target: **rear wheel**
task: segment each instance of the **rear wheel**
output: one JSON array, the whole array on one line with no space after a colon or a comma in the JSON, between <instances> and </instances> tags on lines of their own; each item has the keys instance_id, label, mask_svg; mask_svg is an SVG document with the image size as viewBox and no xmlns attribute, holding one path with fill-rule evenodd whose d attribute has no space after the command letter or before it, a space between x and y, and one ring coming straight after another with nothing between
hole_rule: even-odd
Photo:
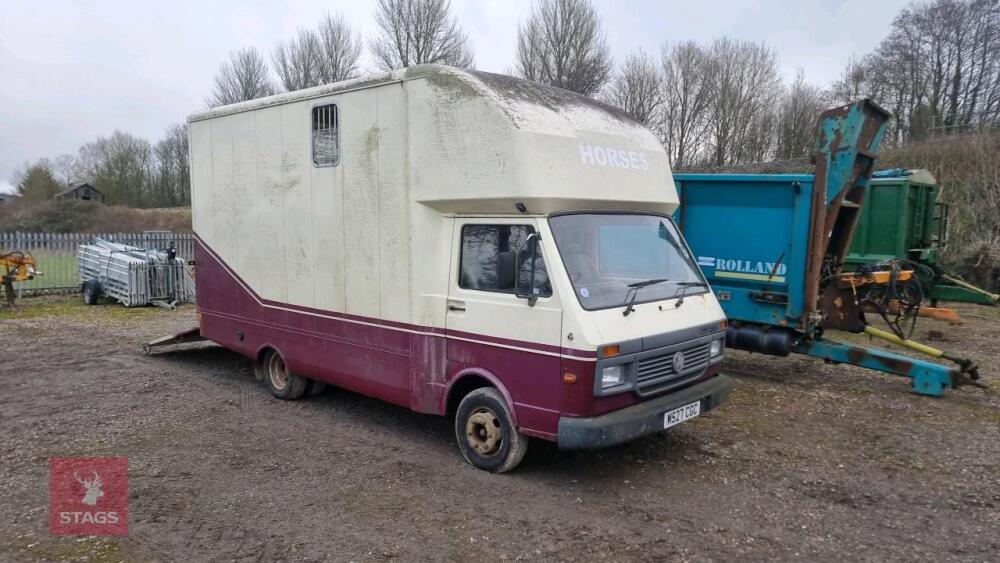
<instances>
[{"instance_id":1,"label":"rear wheel","mask_svg":"<svg viewBox=\"0 0 1000 563\"><path fill-rule=\"evenodd\" d=\"M527 450L528 438L517 432L506 402L497 389L490 387L483 387L472 391L462 399L456 412L455 429L458 445L465 459L477 468L496 473L501 473L512 470L521 462Z\"/></svg>"},{"instance_id":2,"label":"rear wheel","mask_svg":"<svg viewBox=\"0 0 1000 563\"><path fill-rule=\"evenodd\" d=\"M285 400L292 400L300 398L306 391L308 382L306 378L294 374L289 371L281 355L272 350L265 353L261 358L258 371L263 375L264 383L268 390L274 397Z\"/></svg>"},{"instance_id":3,"label":"rear wheel","mask_svg":"<svg viewBox=\"0 0 1000 563\"><path fill-rule=\"evenodd\" d=\"M96 305L102 292L101 285L98 280L89 280L83 283L83 298L86 305Z\"/></svg>"}]
</instances>

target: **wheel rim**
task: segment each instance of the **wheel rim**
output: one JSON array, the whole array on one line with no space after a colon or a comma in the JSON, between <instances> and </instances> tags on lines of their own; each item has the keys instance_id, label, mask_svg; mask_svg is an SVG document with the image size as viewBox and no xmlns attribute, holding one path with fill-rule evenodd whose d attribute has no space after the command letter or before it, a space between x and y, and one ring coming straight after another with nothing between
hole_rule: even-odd
<instances>
[{"instance_id":1,"label":"wheel rim","mask_svg":"<svg viewBox=\"0 0 1000 563\"><path fill-rule=\"evenodd\" d=\"M274 353L270 357L268 364L268 373L273 387L278 390L284 390L288 383L288 376L287 369L283 360L278 354Z\"/></svg>"},{"instance_id":2,"label":"wheel rim","mask_svg":"<svg viewBox=\"0 0 1000 563\"><path fill-rule=\"evenodd\" d=\"M503 432L500 420L494 412L487 408L479 407L468 418L466 424L466 438L469 445L479 454L485 456L490 456L495 454L499 451L502 444Z\"/></svg>"}]
</instances>

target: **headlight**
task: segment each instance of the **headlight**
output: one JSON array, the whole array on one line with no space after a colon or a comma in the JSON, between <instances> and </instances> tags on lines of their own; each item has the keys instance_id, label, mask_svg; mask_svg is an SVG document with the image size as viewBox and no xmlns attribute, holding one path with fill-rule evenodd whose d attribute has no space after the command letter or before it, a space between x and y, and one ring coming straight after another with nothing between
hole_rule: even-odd
<instances>
[{"instance_id":1,"label":"headlight","mask_svg":"<svg viewBox=\"0 0 1000 563\"><path fill-rule=\"evenodd\" d=\"M601 372L601 388L607 388L612 387L625 383L625 372L624 365L616 365L614 366L604 367Z\"/></svg>"},{"instance_id":2,"label":"headlight","mask_svg":"<svg viewBox=\"0 0 1000 563\"><path fill-rule=\"evenodd\" d=\"M710 356L713 357L720 355L722 351L722 340L713 340L710 345Z\"/></svg>"}]
</instances>

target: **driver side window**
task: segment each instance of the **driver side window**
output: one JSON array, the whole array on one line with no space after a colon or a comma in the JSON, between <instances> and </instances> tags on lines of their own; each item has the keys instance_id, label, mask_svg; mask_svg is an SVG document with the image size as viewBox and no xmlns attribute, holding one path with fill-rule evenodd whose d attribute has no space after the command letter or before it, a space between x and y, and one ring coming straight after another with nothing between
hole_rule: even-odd
<instances>
[{"instance_id":1,"label":"driver side window","mask_svg":"<svg viewBox=\"0 0 1000 563\"><path fill-rule=\"evenodd\" d=\"M518 251L525 249L527 237L535 232L533 227L526 225L491 225L467 224L462 227L459 286L464 289L508 293L515 293L517 284L515 279L517 275L523 287L528 284L531 270L530 255L525 252L520 252L520 263L517 263ZM540 297L548 297L552 295L551 285L548 278L544 261L539 248L536 262L535 279L535 293Z\"/></svg>"}]
</instances>

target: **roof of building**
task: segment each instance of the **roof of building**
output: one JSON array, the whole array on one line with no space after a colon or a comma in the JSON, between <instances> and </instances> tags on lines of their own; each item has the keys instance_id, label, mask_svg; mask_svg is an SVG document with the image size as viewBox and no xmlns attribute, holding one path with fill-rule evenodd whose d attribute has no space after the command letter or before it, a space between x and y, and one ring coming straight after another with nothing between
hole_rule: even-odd
<instances>
[{"instance_id":1,"label":"roof of building","mask_svg":"<svg viewBox=\"0 0 1000 563\"><path fill-rule=\"evenodd\" d=\"M82 187L87 186L91 188L94 191L103 195L103 192L102 192L88 182L82 182L80 183L74 183L70 184L67 188L55 194L55 197L66 195Z\"/></svg>"}]
</instances>

